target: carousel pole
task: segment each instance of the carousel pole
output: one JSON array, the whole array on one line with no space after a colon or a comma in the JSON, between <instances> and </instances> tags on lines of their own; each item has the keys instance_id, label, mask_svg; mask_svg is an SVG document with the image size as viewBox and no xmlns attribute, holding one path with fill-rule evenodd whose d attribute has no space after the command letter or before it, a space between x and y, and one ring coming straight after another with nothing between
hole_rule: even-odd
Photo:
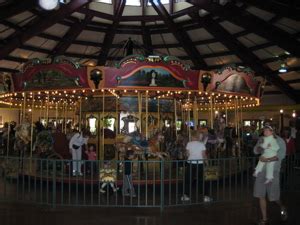
<instances>
[{"instance_id":1,"label":"carousel pole","mask_svg":"<svg viewBox=\"0 0 300 225\"><path fill-rule=\"evenodd\" d=\"M160 132L160 103L159 98L157 98L157 102L158 112L157 119L158 117L158 129Z\"/></svg>"},{"instance_id":2,"label":"carousel pole","mask_svg":"<svg viewBox=\"0 0 300 225\"><path fill-rule=\"evenodd\" d=\"M240 152L240 125L239 110L239 101L240 100L236 99L236 103L237 107L236 108L237 112L236 116L237 114L237 131L238 143L238 147L237 156L241 155L239 154Z\"/></svg>"},{"instance_id":3,"label":"carousel pole","mask_svg":"<svg viewBox=\"0 0 300 225\"><path fill-rule=\"evenodd\" d=\"M118 97L116 97L116 124L115 122L116 126L116 134L119 134L119 121L118 106Z\"/></svg>"},{"instance_id":4,"label":"carousel pole","mask_svg":"<svg viewBox=\"0 0 300 225\"><path fill-rule=\"evenodd\" d=\"M81 127L82 123L81 125L82 121L82 100L80 97L79 104L79 131L81 131Z\"/></svg>"},{"instance_id":5,"label":"carousel pole","mask_svg":"<svg viewBox=\"0 0 300 225\"><path fill-rule=\"evenodd\" d=\"M76 104L72 103L74 104L74 108L73 119L72 124L73 122L73 129L75 127L76 121Z\"/></svg>"},{"instance_id":6,"label":"carousel pole","mask_svg":"<svg viewBox=\"0 0 300 225\"><path fill-rule=\"evenodd\" d=\"M197 99L195 95L194 97L193 108L193 112L194 126L194 130L197 130L198 122L198 116L197 103Z\"/></svg>"},{"instance_id":7,"label":"carousel pole","mask_svg":"<svg viewBox=\"0 0 300 225\"><path fill-rule=\"evenodd\" d=\"M212 130L213 128L213 97L211 94L210 99L210 126Z\"/></svg>"},{"instance_id":8,"label":"carousel pole","mask_svg":"<svg viewBox=\"0 0 300 225\"><path fill-rule=\"evenodd\" d=\"M145 101L146 106L145 104L146 110L145 108L146 114L146 127L145 125L146 140L150 139L149 138L148 129L148 91L146 91L145 99L146 103Z\"/></svg>"},{"instance_id":9,"label":"carousel pole","mask_svg":"<svg viewBox=\"0 0 300 225\"><path fill-rule=\"evenodd\" d=\"M42 111L42 107L43 105L41 101L41 103L39 113L39 121L41 121Z\"/></svg>"},{"instance_id":10,"label":"carousel pole","mask_svg":"<svg viewBox=\"0 0 300 225\"><path fill-rule=\"evenodd\" d=\"M34 92L32 95L32 99L31 114L31 137L30 135L31 139L30 154L30 170L29 170L31 173L32 169L32 162L33 146L33 114L34 110L33 112L34 108Z\"/></svg>"},{"instance_id":11,"label":"carousel pole","mask_svg":"<svg viewBox=\"0 0 300 225\"><path fill-rule=\"evenodd\" d=\"M64 115L64 101L62 104L61 113L60 111L62 120L61 127L61 132L64 133L64 119L63 121Z\"/></svg>"},{"instance_id":12,"label":"carousel pole","mask_svg":"<svg viewBox=\"0 0 300 225\"><path fill-rule=\"evenodd\" d=\"M20 107L20 109L19 120L20 125L22 123L23 113L23 106L21 102Z\"/></svg>"},{"instance_id":13,"label":"carousel pole","mask_svg":"<svg viewBox=\"0 0 300 225\"><path fill-rule=\"evenodd\" d=\"M102 101L102 123L103 121L102 126L102 150L100 156L101 154L100 158L101 156L100 160L104 160L104 147L105 147L104 143L105 145L104 140L104 121L105 117L104 119L105 107L105 90L103 90Z\"/></svg>"},{"instance_id":14,"label":"carousel pole","mask_svg":"<svg viewBox=\"0 0 300 225\"><path fill-rule=\"evenodd\" d=\"M180 101L181 113L182 127L184 128L185 121L184 120L184 113L182 101L181 103Z\"/></svg>"},{"instance_id":15,"label":"carousel pole","mask_svg":"<svg viewBox=\"0 0 300 225\"><path fill-rule=\"evenodd\" d=\"M65 102L65 106L64 117L64 133L67 134L67 129L66 131L67 125L67 109L68 111L67 107L67 105L68 107L67 102Z\"/></svg>"},{"instance_id":16,"label":"carousel pole","mask_svg":"<svg viewBox=\"0 0 300 225\"><path fill-rule=\"evenodd\" d=\"M138 114L140 126L139 128L139 132L142 133L142 95L139 91L138 93Z\"/></svg>"},{"instance_id":17,"label":"carousel pole","mask_svg":"<svg viewBox=\"0 0 300 225\"><path fill-rule=\"evenodd\" d=\"M226 118L225 122L226 128L228 125L228 112L227 103L225 103L225 116L226 116L225 120Z\"/></svg>"},{"instance_id":18,"label":"carousel pole","mask_svg":"<svg viewBox=\"0 0 300 225\"><path fill-rule=\"evenodd\" d=\"M56 129L58 126L58 102L56 102L55 113Z\"/></svg>"},{"instance_id":19,"label":"carousel pole","mask_svg":"<svg viewBox=\"0 0 300 225\"><path fill-rule=\"evenodd\" d=\"M240 98L240 123L241 133L241 137L243 137L243 127L242 112L242 102ZM239 141L239 149L241 149L241 141Z\"/></svg>"},{"instance_id":20,"label":"carousel pole","mask_svg":"<svg viewBox=\"0 0 300 225\"><path fill-rule=\"evenodd\" d=\"M190 109L187 109L188 117L187 115L188 119L187 117L188 123L188 127L187 125L188 131L189 142L190 140L191 142L191 132L190 125L190 121L191 117L190 119L190 113L191 113Z\"/></svg>"},{"instance_id":21,"label":"carousel pole","mask_svg":"<svg viewBox=\"0 0 300 225\"><path fill-rule=\"evenodd\" d=\"M25 120L26 114L26 93L23 93L23 99L24 97L23 102L23 107L22 122L26 121Z\"/></svg>"},{"instance_id":22,"label":"carousel pole","mask_svg":"<svg viewBox=\"0 0 300 225\"><path fill-rule=\"evenodd\" d=\"M46 115L46 120L47 126L48 128L49 120L49 102L50 104L49 99L49 92L48 92L47 96L47 100Z\"/></svg>"},{"instance_id":23,"label":"carousel pole","mask_svg":"<svg viewBox=\"0 0 300 225\"><path fill-rule=\"evenodd\" d=\"M9 153L10 139L10 123L8 123L8 132L7 143L7 147L6 145L7 148L6 157L8 160Z\"/></svg>"},{"instance_id":24,"label":"carousel pole","mask_svg":"<svg viewBox=\"0 0 300 225\"><path fill-rule=\"evenodd\" d=\"M177 102L175 98L174 99L174 113L175 127L175 131L176 141L177 139L177 135L178 137L177 130Z\"/></svg>"}]
</instances>

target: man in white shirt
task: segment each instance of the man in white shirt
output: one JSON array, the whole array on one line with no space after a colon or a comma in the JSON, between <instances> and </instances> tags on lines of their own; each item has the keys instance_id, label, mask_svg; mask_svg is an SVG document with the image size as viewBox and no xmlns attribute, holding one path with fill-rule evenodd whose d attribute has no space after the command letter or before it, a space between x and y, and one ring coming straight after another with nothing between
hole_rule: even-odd
<instances>
[{"instance_id":1,"label":"man in white shirt","mask_svg":"<svg viewBox=\"0 0 300 225\"><path fill-rule=\"evenodd\" d=\"M204 143L199 141L199 135L197 131L194 131L191 136L192 140L188 142L186 147L188 159L187 160L185 175L185 179L184 194L181 199L183 201L189 201L192 187L195 177L198 184L198 187L201 188L203 187L203 163L206 158L206 148L204 144Z\"/></svg>"},{"instance_id":2,"label":"man in white shirt","mask_svg":"<svg viewBox=\"0 0 300 225\"><path fill-rule=\"evenodd\" d=\"M82 176L81 168L82 164L82 160L81 162L82 156L82 147L84 144L87 150L87 145L89 137L89 131L87 130L83 130L83 131L79 133L79 132L74 134L69 143L69 148L72 155L72 160L73 160L72 164L73 170L73 176L79 175Z\"/></svg>"}]
</instances>

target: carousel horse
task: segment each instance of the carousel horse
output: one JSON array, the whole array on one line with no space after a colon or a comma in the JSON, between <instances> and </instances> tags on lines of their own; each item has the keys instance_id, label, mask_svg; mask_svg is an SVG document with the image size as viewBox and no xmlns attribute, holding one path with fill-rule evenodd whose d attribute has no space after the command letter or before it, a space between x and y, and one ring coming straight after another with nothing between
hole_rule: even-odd
<instances>
[{"instance_id":1,"label":"carousel horse","mask_svg":"<svg viewBox=\"0 0 300 225\"><path fill-rule=\"evenodd\" d=\"M29 148L29 144L31 140L30 133L30 124L28 123L24 123L17 126L16 125L15 131L16 129L15 136L14 151L19 155L23 157L26 152L28 153Z\"/></svg>"},{"instance_id":2,"label":"carousel horse","mask_svg":"<svg viewBox=\"0 0 300 225\"><path fill-rule=\"evenodd\" d=\"M60 153L55 152L54 147L54 140L52 134L49 130L42 130L36 135L36 139L34 144L33 147L33 151L37 154L39 158L43 159L54 160L63 160L63 158ZM37 171L44 170L48 170L48 171L50 175L53 171L53 165L52 163L48 164L47 161L42 160L37 162ZM61 163L57 163L55 164L56 170L56 174L61 174L64 170L64 168Z\"/></svg>"},{"instance_id":3,"label":"carousel horse","mask_svg":"<svg viewBox=\"0 0 300 225\"><path fill-rule=\"evenodd\" d=\"M136 132L130 135L124 135L123 140L121 140L116 142L116 148L119 153L120 158L124 158L126 150L129 146L134 152L134 156L135 155L141 158L156 157L163 159L169 157L168 153L159 151L159 146L162 140L163 140L163 137L159 132L147 141L138 133Z\"/></svg>"},{"instance_id":4,"label":"carousel horse","mask_svg":"<svg viewBox=\"0 0 300 225\"><path fill-rule=\"evenodd\" d=\"M188 136L178 135L177 140L166 140L166 150L169 154L171 159L176 160L181 160L185 159L186 150L185 148L188 141Z\"/></svg>"}]
</instances>

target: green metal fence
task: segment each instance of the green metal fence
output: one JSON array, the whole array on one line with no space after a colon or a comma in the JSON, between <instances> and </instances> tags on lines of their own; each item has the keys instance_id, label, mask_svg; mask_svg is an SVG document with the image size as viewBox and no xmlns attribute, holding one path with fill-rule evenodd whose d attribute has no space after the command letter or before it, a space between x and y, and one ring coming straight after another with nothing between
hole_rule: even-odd
<instances>
[{"instance_id":1,"label":"green metal fence","mask_svg":"<svg viewBox=\"0 0 300 225\"><path fill-rule=\"evenodd\" d=\"M53 207L62 206L75 206L88 207L92 206L107 207L156 207L162 210L167 207L194 205L215 202L251 199L254 179L252 173L258 159L254 158L239 158L213 159L205 161L191 162L176 160L169 161L155 160L133 161L84 161L77 161L82 164L80 173L73 173L72 160L55 160L32 158L0 157L0 201L13 201L30 202L36 204L48 205ZM283 190L290 189L296 190L300 187L296 178L300 178L298 159L294 157L290 157L283 162L281 174ZM102 178L110 168L112 177L116 175L115 186L109 184L99 191L103 183ZM125 163L131 171L134 192L124 188L131 178L126 176Z\"/></svg>"}]
</instances>

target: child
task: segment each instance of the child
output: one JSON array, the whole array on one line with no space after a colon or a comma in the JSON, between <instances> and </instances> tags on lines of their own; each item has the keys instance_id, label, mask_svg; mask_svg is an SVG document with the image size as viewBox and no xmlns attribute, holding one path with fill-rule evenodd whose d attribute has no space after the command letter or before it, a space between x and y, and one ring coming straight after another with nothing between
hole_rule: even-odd
<instances>
[{"instance_id":1,"label":"child","mask_svg":"<svg viewBox=\"0 0 300 225\"><path fill-rule=\"evenodd\" d=\"M126 152L124 165L124 169L123 186L122 190L123 196L137 197L136 196L135 191L132 180L132 161L134 158L134 153L131 149L131 147L128 147Z\"/></svg>"},{"instance_id":2,"label":"child","mask_svg":"<svg viewBox=\"0 0 300 225\"><path fill-rule=\"evenodd\" d=\"M272 127L268 125L264 127L264 136L262 140L262 143L260 143L260 147L264 149L264 151L262 155L268 162L265 162L259 161L255 169L254 175L255 177L262 171L264 166L266 166L266 180L265 184L272 182L273 178L273 174L275 161L268 161L269 160L277 155L278 149L279 151L279 146L276 140L273 135L273 131Z\"/></svg>"},{"instance_id":3,"label":"child","mask_svg":"<svg viewBox=\"0 0 300 225\"><path fill-rule=\"evenodd\" d=\"M93 144L88 144L88 150L85 151L85 153L87 156L87 160L91 161L89 163L88 161L87 168L87 173L91 173L92 170L94 173L95 174L97 166L96 164L97 156L96 152L95 151L95 145Z\"/></svg>"},{"instance_id":4,"label":"child","mask_svg":"<svg viewBox=\"0 0 300 225\"><path fill-rule=\"evenodd\" d=\"M99 192L104 193L106 193L105 192L104 188L109 184L115 193L118 189L119 189L116 184L116 179L117 175L116 174L116 170L111 168L110 162L105 162L104 164L104 168L100 170L100 174L99 179L100 177L100 183L102 183L101 188L100 186Z\"/></svg>"}]
</instances>

